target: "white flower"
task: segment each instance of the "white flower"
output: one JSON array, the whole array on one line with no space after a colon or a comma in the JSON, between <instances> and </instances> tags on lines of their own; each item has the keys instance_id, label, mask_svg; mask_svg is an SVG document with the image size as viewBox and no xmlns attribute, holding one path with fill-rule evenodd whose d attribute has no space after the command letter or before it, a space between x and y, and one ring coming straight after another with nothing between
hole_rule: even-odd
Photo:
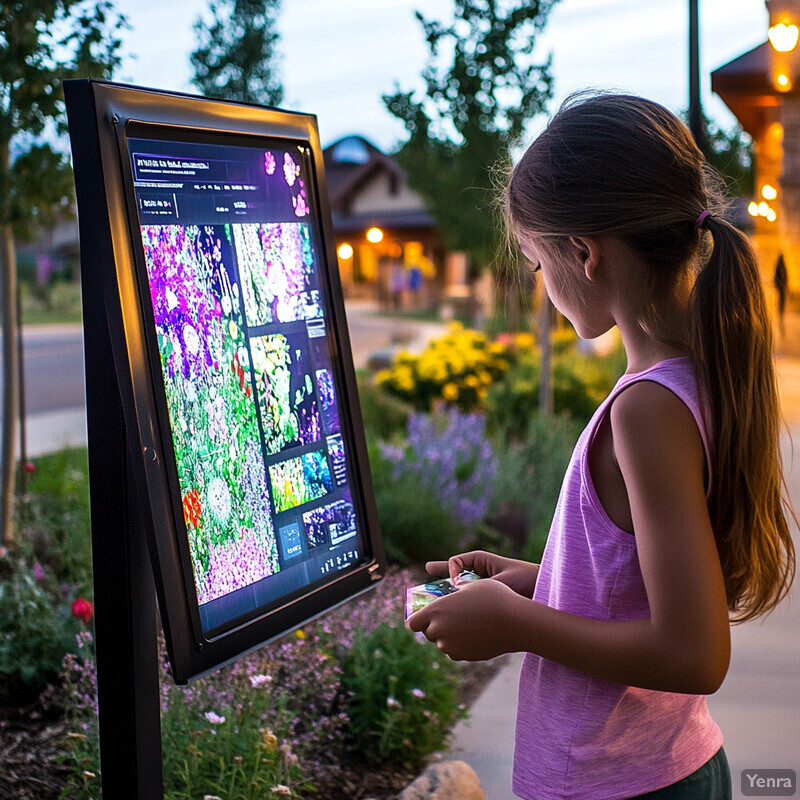
<instances>
[{"instance_id":1,"label":"white flower","mask_svg":"<svg viewBox=\"0 0 800 800\"><path fill-rule=\"evenodd\" d=\"M250 676L250 680L252 688L257 688L261 686L266 683L271 683L273 679L272 676L264 674Z\"/></svg>"},{"instance_id":2,"label":"white flower","mask_svg":"<svg viewBox=\"0 0 800 800\"><path fill-rule=\"evenodd\" d=\"M388 708L393 709L398 709L402 707L402 705L395 697L391 695L387 697L386 703Z\"/></svg>"},{"instance_id":3,"label":"white flower","mask_svg":"<svg viewBox=\"0 0 800 800\"><path fill-rule=\"evenodd\" d=\"M292 794L291 790L288 786L281 784L271 787L270 791L276 794L284 796L291 796Z\"/></svg>"},{"instance_id":4,"label":"white flower","mask_svg":"<svg viewBox=\"0 0 800 800\"><path fill-rule=\"evenodd\" d=\"M219 477L214 477L209 483L207 491L207 497L208 503L214 515L218 522L224 525L229 519L231 512L231 497L229 488L223 479Z\"/></svg>"},{"instance_id":5,"label":"white flower","mask_svg":"<svg viewBox=\"0 0 800 800\"><path fill-rule=\"evenodd\" d=\"M215 712L211 711L205 714L206 719L213 724L224 724L226 717L218 715Z\"/></svg>"},{"instance_id":6,"label":"white flower","mask_svg":"<svg viewBox=\"0 0 800 800\"><path fill-rule=\"evenodd\" d=\"M205 795L203 799L204 800L221 800L223 799L219 797L214 795Z\"/></svg>"},{"instance_id":7,"label":"white flower","mask_svg":"<svg viewBox=\"0 0 800 800\"><path fill-rule=\"evenodd\" d=\"M417 698L420 699L424 699L425 695L424 691L418 688L414 688L413 690L412 688L412 695Z\"/></svg>"}]
</instances>

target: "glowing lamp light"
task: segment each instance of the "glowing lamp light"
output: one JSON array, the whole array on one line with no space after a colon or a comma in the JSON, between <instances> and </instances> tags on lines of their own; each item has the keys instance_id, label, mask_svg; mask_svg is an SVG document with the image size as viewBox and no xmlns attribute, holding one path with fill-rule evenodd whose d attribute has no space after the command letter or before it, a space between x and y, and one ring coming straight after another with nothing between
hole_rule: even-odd
<instances>
[{"instance_id":1,"label":"glowing lamp light","mask_svg":"<svg viewBox=\"0 0 800 800\"><path fill-rule=\"evenodd\" d=\"M782 73L777 76L776 81L779 90L787 91L791 88L791 83L789 77L785 74Z\"/></svg>"},{"instance_id":2,"label":"glowing lamp light","mask_svg":"<svg viewBox=\"0 0 800 800\"><path fill-rule=\"evenodd\" d=\"M343 260L349 260L353 255L353 249L351 245L347 243L343 243L338 249L337 253L339 258Z\"/></svg>"},{"instance_id":3,"label":"glowing lamp light","mask_svg":"<svg viewBox=\"0 0 800 800\"><path fill-rule=\"evenodd\" d=\"M770 208L768 204L762 201L758 206L759 215L763 216L767 216L768 212Z\"/></svg>"},{"instance_id":4,"label":"glowing lamp light","mask_svg":"<svg viewBox=\"0 0 800 800\"><path fill-rule=\"evenodd\" d=\"M773 222L777 219L777 215L774 209L770 208L767 213L766 217L768 221Z\"/></svg>"},{"instance_id":5,"label":"glowing lamp light","mask_svg":"<svg viewBox=\"0 0 800 800\"><path fill-rule=\"evenodd\" d=\"M777 191L774 187L769 184L765 184L762 188L761 192L762 196L765 200L774 200L777 196Z\"/></svg>"},{"instance_id":6,"label":"glowing lamp light","mask_svg":"<svg viewBox=\"0 0 800 800\"><path fill-rule=\"evenodd\" d=\"M369 229L366 233L366 237L369 242L376 244L382 241L384 237L383 231L380 228L374 227Z\"/></svg>"},{"instance_id":7,"label":"glowing lamp light","mask_svg":"<svg viewBox=\"0 0 800 800\"><path fill-rule=\"evenodd\" d=\"M756 217L759 215L759 209L758 204L754 202L750 202L748 206L748 212L751 216Z\"/></svg>"},{"instance_id":8,"label":"glowing lamp light","mask_svg":"<svg viewBox=\"0 0 800 800\"><path fill-rule=\"evenodd\" d=\"M777 52L790 52L797 46L799 33L797 25L791 24L779 23L769 28L768 35L769 41Z\"/></svg>"}]
</instances>

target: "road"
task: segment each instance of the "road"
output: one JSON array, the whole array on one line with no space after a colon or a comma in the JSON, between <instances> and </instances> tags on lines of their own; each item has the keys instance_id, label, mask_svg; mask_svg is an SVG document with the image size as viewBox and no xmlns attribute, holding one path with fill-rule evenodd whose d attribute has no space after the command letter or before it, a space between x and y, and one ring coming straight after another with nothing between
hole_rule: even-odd
<instances>
[{"instance_id":1,"label":"road","mask_svg":"<svg viewBox=\"0 0 800 800\"><path fill-rule=\"evenodd\" d=\"M26 456L37 456L64 446L77 446L85 443L85 398L82 329L80 325L26 327L23 334L27 445ZM386 351L398 345L411 350L419 350L433 336L441 334L445 328L441 324L412 322L378 315L373 303L353 301L347 305L347 317L354 362L359 367L366 365L370 355L378 351ZM2 387L2 374L0 374L0 391ZM0 420L3 412L0 402Z\"/></svg>"}]
</instances>

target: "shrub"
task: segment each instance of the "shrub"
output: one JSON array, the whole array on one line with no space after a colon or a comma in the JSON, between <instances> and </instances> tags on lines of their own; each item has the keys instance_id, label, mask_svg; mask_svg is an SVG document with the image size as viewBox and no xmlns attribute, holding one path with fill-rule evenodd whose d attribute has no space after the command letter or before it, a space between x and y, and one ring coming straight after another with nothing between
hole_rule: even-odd
<instances>
[{"instance_id":1,"label":"shrub","mask_svg":"<svg viewBox=\"0 0 800 800\"><path fill-rule=\"evenodd\" d=\"M372 760L419 765L427 755L443 746L452 727L459 715L454 665L435 648L417 641L414 634L402 627L383 624L370 634L359 638L344 660L342 686L352 696L348 706L349 721L345 729L349 746Z\"/></svg>"},{"instance_id":2,"label":"shrub","mask_svg":"<svg viewBox=\"0 0 800 800\"><path fill-rule=\"evenodd\" d=\"M370 738L369 720L384 733L387 695L376 696L363 668L344 673L344 665L353 653L374 652L384 640L388 660L407 671L414 716L401 716L389 726L413 742L412 757L421 759L440 747L460 709L451 687L459 668L432 647L419 645L403 626L404 587L417 582L404 572L392 572L375 590L297 631L185 687L174 686L168 676L166 655L161 642L163 676L161 691L165 800L188 800L209 795L239 800L285 795L295 797L315 796L314 784L336 772L345 753L344 742L356 741L350 722L355 718L360 735ZM79 639L80 653L63 660L61 689L49 692L49 701L64 704L68 723L66 763L70 772L65 795L74 800L91 800L99 795L95 669L86 634ZM394 732L386 733L387 753L395 753ZM405 697L404 683L395 690L395 698ZM378 674L365 667L374 682Z\"/></svg>"},{"instance_id":3,"label":"shrub","mask_svg":"<svg viewBox=\"0 0 800 800\"><path fill-rule=\"evenodd\" d=\"M442 504L469 528L473 527L484 517L491 493L491 486L496 470L496 465L490 444L484 434L485 429L484 418L476 414L462 414L454 408L427 415L416 413L409 416L407 443L405 447L385 445L382 452L394 465L393 478L411 473L418 475L424 484L434 486Z\"/></svg>"},{"instance_id":4,"label":"shrub","mask_svg":"<svg viewBox=\"0 0 800 800\"><path fill-rule=\"evenodd\" d=\"M44 564L57 582L69 584L80 594L90 595L92 584L92 569L87 449L82 448L64 450L35 459L35 470L29 475L26 494L18 505L18 517L22 530L21 540L32 544L35 559Z\"/></svg>"},{"instance_id":5,"label":"shrub","mask_svg":"<svg viewBox=\"0 0 800 800\"><path fill-rule=\"evenodd\" d=\"M407 442L403 446L383 444L373 445L370 454L379 520L388 556L400 564L448 557L463 547L485 514L490 498L496 465L490 444L484 434L484 421L481 415L462 414L454 408L429 415L414 413L409 418Z\"/></svg>"},{"instance_id":6,"label":"shrub","mask_svg":"<svg viewBox=\"0 0 800 800\"><path fill-rule=\"evenodd\" d=\"M525 435L499 452L498 476L503 476L495 482L493 497L487 516L490 525L504 532L510 543L510 554L536 562L540 561L566 468L580 429L579 425L566 416L548 418L535 413L530 420Z\"/></svg>"},{"instance_id":7,"label":"shrub","mask_svg":"<svg viewBox=\"0 0 800 800\"><path fill-rule=\"evenodd\" d=\"M405 433L411 407L400 399L383 390L376 382L370 374L360 371L357 374L358 390L363 422L365 430L369 435L385 440L389 440Z\"/></svg>"},{"instance_id":8,"label":"shrub","mask_svg":"<svg viewBox=\"0 0 800 800\"><path fill-rule=\"evenodd\" d=\"M419 411L430 411L437 402L454 406L464 412L476 411L482 408L489 387L510 368L508 346L498 342L489 342L483 334L454 322L446 336L431 340L420 356L402 352L397 355L390 369L379 372L375 378L377 385L412 405Z\"/></svg>"},{"instance_id":9,"label":"shrub","mask_svg":"<svg viewBox=\"0 0 800 800\"><path fill-rule=\"evenodd\" d=\"M556 415L566 414L584 425L611 390L624 369L624 362L616 356L605 358L580 355L569 345L554 353L552 382L553 408ZM487 423L493 431L501 432L510 440L520 439L525 433L530 421L539 409L539 394L541 375L541 357L538 350L532 348L525 352L521 352L517 363L502 380L495 383L488 392L486 402Z\"/></svg>"},{"instance_id":10,"label":"shrub","mask_svg":"<svg viewBox=\"0 0 800 800\"><path fill-rule=\"evenodd\" d=\"M377 511L387 558L394 563L404 565L423 562L427 559L437 559L446 558L458 551L465 534L464 528L455 515L444 507L435 487L425 482L420 475L409 472L393 478L391 463L384 461L375 447L371 454Z\"/></svg>"},{"instance_id":11,"label":"shrub","mask_svg":"<svg viewBox=\"0 0 800 800\"><path fill-rule=\"evenodd\" d=\"M65 653L76 650L75 635L80 629L80 623L72 617L69 587L59 588L39 563L32 564L22 558L12 559L7 553L0 557L0 704L24 705L34 699L58 673Z\"/></svg>"}]
</instances>

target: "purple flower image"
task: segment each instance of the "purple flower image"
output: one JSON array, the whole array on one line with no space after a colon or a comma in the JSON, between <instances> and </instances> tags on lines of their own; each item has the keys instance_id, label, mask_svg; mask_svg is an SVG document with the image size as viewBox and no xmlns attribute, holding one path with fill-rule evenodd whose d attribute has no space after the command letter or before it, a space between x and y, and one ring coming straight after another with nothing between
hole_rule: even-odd
<instances>
[{"instance_id":1,"label":"purple flower image","mask_svg":"<svg viewBox=\"0 0 800 800\"><path fill-rule=\"evenodd\" d=\"M234 276L229 227L143 226L142 233L179 483L198 599L202 604L279 571L276 539L269 511L266 478L238 286Z\"/></svg>"},{"instance_id":2,"label":"purple flower image","mask_svg":"<svg viewBox=\"0 0 800 800\"><path fill-rule=\"evenodd\" d=\"M326 412L330 409L335 408L336 400L333 379L330 370L326 369L320 369L316 371L316 375L318 394L323 412Z\"/></svg>"},{"instance_id":3,"label":"purple flower image","mask_svg":"<svg viewBox=\"0 0 800 800\"><path fill-rule=\"evenodd\" d=\"M289 153L284 153L284 163L283 168L285 181L289 187L292 187L300 174L300 166L297 164Z\"/></svg>"},{"instance_id":4,"label":"purple flower image","mask_svg":"<svg viewBox=\"0 0 800 800\"><path fill-rule=\"evenodd\" d=\"M277 558L276 538L270 529L270 536L261 535L252 530L242 529L238 537L211 546L208 570L204 581L198 589L198 600L201 604L236 591L276 572Z\"/></svg>"},{"instance_id":5,"label":"purple flower image","mask_svg":"<svg viewBox=\"0 0 800 800\"><path fill-rule=\"evenodd\" d=\"M323 313L318 289L312 287L313 259L308 224L297 223L244 224L231 226L240 271L243 297L247 323L252 327L279 322L287 322L321 317Z\"/></svg>"},{"instance_id":6,"label":"purple flower image","mask_svg":"<svg viewBox=\"0 0 800 800\"><path fill-rule=\"evenodd\" d=\"M210 289L213 274L221 261L222 249L212 230L207 228L167 225L163 226L143 226L141 232L157 329L161 338L160 345L170 377L179 371L186 380L197 379L214 366L216 360L210 342L220 340L222 336L222 308L219 298Z\"/></svg>"},{"instance_id":7,"label":"purple flower image","mask_svg":"<svg viewBox=\"0 0 800 800\"><path fill-rule=\"evenodd\" d=\"M344 500L340 500L333 503L307 512L302 515L309 549L329 543L336 544L357 534L355 513L352 504Z\"/></svg>"}]
</instances>

